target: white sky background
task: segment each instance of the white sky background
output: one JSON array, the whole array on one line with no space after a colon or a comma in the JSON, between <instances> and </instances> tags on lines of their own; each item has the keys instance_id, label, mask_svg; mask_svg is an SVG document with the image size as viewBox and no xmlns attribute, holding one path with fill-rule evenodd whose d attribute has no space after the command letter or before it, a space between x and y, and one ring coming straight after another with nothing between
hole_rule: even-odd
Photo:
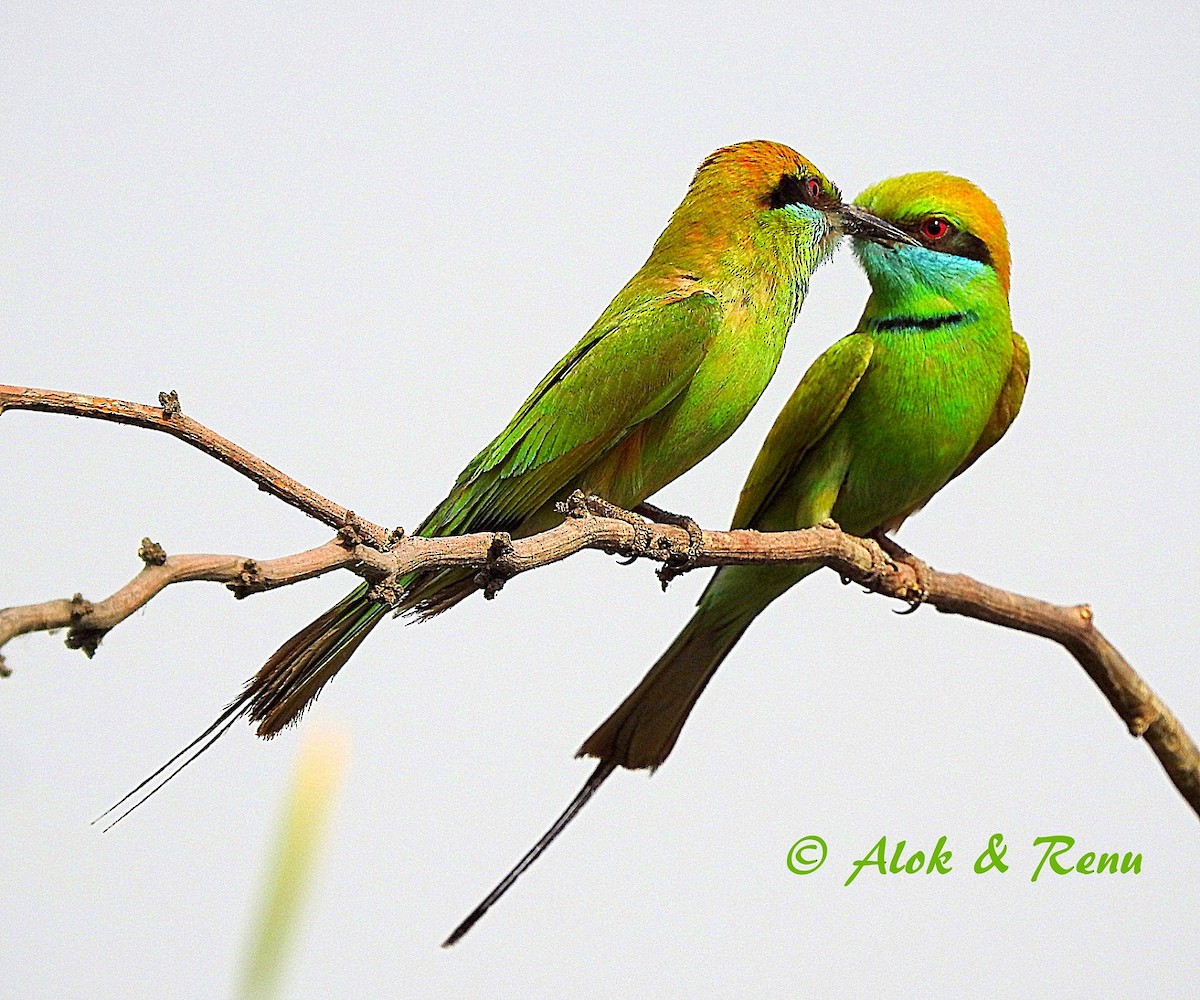
<instances>
[{"instance_id":1,"label":"white sky background","mask_svg":"<svg viewBox=\"0 0 1200 1000\"><path fill-rule=\"evenodd\" d=\"M977 180L1006 212L1014 251L1013 317L1032 347L1033 373L1024 411L1005 441L904 528L900 540L934 564L1058 601L1092 601L1101 626L1194 733L1200 730L1192 542L1198 511L1197 368L1197 16L1192 5L1115 5L1048 15L1042 5L904 5L901 13L794 4L672 7L664 16L552 5L509 19L464 7L281 9L11 5L0 18L0 380L148 401L175 387L187 412L372 520L413 527L644 259L702 156L728 142L764 136L796 146L852 195L873 181L913 169L946 168ZM1184 995L1198 972L1200 827L1147 748L1134 741L1076 664L1050 643L924 610L909 618L823 573L777 602L751 630L706 692L670 762L655 776L619 774L527 878L452 952L437 944L564 806L591 768L571 755L684 624L704 573L660 593L651 571L592 554L514 582L491 604L477 599L425 627L381 626L307 719L349 731L353 757L289 977L293 997L948 996ZM40 634L6 649L14 675L0 685L0 994L9 997L217 997L231 990L296 747L295 732L264 745L242 726L160 797L107 836L87 821L204 726L279 643L353 585L345 574L237 603L213 584L174 587L108 637L93 662ZM227 551L267 558L321 543L329 532L183 444L147 431L13 412L0 418L0 606L112 590L134 573L144 534L173 551ZM868 285L846 251L819 274L771 389L732 442L657 499L720 528L767 427L809 361L856 322ZM1030 880L1033 837L1060 832L1090 849L1142 852L1141 876ZM882 834L927 850L943 834L956 852L950 876L845 876ZM787 872L786 850L807 832L830 842L827 868L804 879ZM1008 875L974 876L970 862L996 830L1010 842Z\"/></svg>"}]
</instances>

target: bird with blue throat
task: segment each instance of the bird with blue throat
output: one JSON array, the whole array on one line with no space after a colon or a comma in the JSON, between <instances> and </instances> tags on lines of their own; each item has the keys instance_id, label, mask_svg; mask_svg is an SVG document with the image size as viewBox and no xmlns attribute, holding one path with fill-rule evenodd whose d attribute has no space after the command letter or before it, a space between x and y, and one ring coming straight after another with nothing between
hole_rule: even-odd
<instances>
[{"instance_id":1,"label":"bird with blue throat","mask_svg":"<svg viewBox=\"0 0 1200 1000\"><path fill-rule=\"evenodd\" d=\"M735 432L770 382L815 270L847 235L889 243L911 237L858 206L845 204L837 188L812 163L786 145L753 140L718 149L701 163L684 197L645 262L580 341L545 376L502 431L465 468L449 494L413 533L425 537L501 531L519 538L549 528L563 517L556 506L577 489L625 508L634 508L703 459ZM208 729L107 811L106 816L133 800L114 823L139 806L243 717L266 739L295 723L380 621L393 611L422 619L444 612L481 588L475 569L452 568L415 572L399 580L400 600L386 600L365 583L282 645Z\"/></svg>"},{"instance_id":2,"label":"bird with blue throat","mask_svg":"<svg viewBox=\"0 0 1200 1000\"><path fill-rule=\"evenodd\" d=\"M770 531L801 529L832 519L852 535L877 537L890 551L901 551L886 537L1003 437L1021 407L1029 371L1029 351L1023 338L1013 330L1009 305L1011 259L1005 225L997 206L971 181L941 172L919 172L886 180L865 190L854 202L911 237L909 242L855 239L855 251L872 288L856 331L834 344L807 371L771 428L743 486L731 527ZM816 564L719 567L703 593L693 617L633 691L577 752L600 762L574 800L538 842L446 940L446 947L457 942L538 858L617 768L655 770L667 759L700 695L748 627L773 601L820 567Z\"/></svg>"}]
</instances>

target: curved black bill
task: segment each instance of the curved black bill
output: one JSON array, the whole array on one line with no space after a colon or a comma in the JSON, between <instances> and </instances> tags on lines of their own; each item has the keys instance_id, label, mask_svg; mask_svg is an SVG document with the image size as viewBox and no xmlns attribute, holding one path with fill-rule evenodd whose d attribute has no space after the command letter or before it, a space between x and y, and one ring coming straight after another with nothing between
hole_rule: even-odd
<instances>
[{"instance_id":1,"label":"curved black bill","mask_svg":"<svg viewBox=\"0 0 1200 1000\"><path fill-rule=\"evenodd\" d=\"M890 246L898 244L919 245L912 236L888 222L855 205L842 205L840 211L844 234L859 239L864 239Z\"/></svg>"}]
</instances>

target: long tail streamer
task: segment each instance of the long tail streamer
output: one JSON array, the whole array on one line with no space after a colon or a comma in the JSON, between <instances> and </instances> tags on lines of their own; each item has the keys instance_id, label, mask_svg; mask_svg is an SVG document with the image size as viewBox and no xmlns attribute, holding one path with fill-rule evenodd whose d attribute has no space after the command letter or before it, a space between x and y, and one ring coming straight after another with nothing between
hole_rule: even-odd
<instances>
[{"instance_id":1,"label":"long tail streamer","mask_svg":"<svg viewBox=\"0 0 1200 1000\"><path fill-rule=\"evenodd\" d=\"M442 947L450 947L460 940L508 890L517 880L541 855L575 817L618 766L615 761L602 760L579 792L550 828L472 912L460 923L443 943Z\"/></svg>"}]
</instances>

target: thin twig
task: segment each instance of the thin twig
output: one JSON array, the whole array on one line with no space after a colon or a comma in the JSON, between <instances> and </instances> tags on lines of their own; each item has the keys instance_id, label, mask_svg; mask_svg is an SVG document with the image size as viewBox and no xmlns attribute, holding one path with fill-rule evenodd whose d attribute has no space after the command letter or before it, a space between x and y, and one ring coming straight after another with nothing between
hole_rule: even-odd
<instances>
[{"instance_id":1,"label":"thin twig","mask_svg":"<svg viewBox=\"0 0 1200 1000\"><path fill-rule=\"evenodd\" d=\"M182 412L180 401L175 390L159 393L159 407L88 395L49 390L0 385L0 413L21 409L86 417L136 426L167 433L193 446L252 480L259 488L331 527L339 529L348 525L359 530L367 542L377 548L386 548L391 534L388 530L362 521L350 510L315 492Z\"/></svg>"}]
</instances>

